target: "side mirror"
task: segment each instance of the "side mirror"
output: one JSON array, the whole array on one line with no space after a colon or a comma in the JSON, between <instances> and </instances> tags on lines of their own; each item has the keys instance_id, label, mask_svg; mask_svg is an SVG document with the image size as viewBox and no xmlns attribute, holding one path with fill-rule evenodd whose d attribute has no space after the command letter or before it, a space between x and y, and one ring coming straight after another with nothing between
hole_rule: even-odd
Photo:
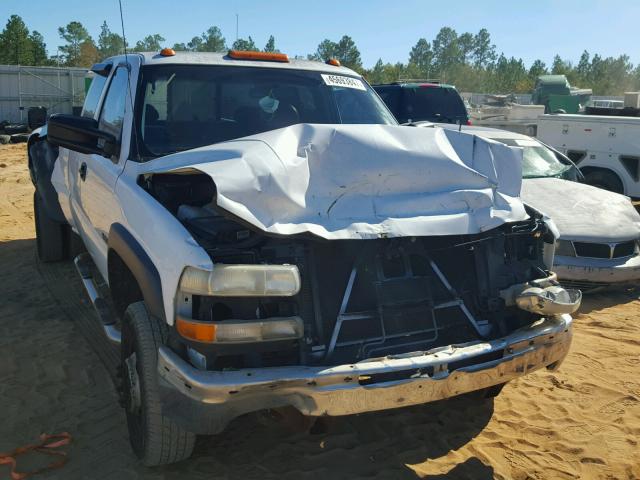
<instances>
[{"instance_id":1,"label":"side mirror","mask_svg":"<svg viewBox=\"0 0 640 480\"><path fill-rule=\"evenodd\" d=\"M55 114L50 117L47 123L47 139L53 145L86 154L98 154L110 158L117 153L118 145L115 137L111 134L99 130L98 123L95 119L63 114Z\"/></svg>"}]
</instances>

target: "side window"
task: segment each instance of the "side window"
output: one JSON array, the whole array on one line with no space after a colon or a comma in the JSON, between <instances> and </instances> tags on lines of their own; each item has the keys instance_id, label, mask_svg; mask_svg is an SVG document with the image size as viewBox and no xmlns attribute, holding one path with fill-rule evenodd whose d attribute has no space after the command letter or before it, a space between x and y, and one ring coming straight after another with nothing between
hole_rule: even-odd
<instances>
[{"instance_id":1,"label":"side window","mask_svg":"<svg viewBox=\"0 0 640 480\"><path fill-rule=\"evenodd\" d=\"M382 88L377 90L377 92L381 98L396 117L399 115L400 107L400 88Z\"/></svg>"},{"instance_id":2,"label":"side window","mask_svg":"<svg viewBox=\"0 0 640 480\"><path fill-rule=\"evenodd\" d=\"M99 129L114 135L118 141L120 140L125 111L125 107L128 82L128 70L124 67L119 67L114 74L108 89L106 97L103 103L99 121Z\"/></svg>"},{"instance_id":3,"label":"side window","mask_svg":"<svg viewBox=\"0 0 640 480\"><path fill-rule=\"evenodd\" d=\"M95 114L97 113L98 104L107 79L106 76L95 74L91 82L91 84L86 96L81 115L82 117L95 118Z\"/></svg>"},{"instance_id":4,"label":"side window","mask_svg":"<svg viewBox=\"0 0 640 480\"><path fill-rule=\"evenodd\" d=\"M568 150L567 150L566 154L568 158L572 160L575 164L579 164L586 156L587 152L586 151Z\"/></svg>"}]
</instances>

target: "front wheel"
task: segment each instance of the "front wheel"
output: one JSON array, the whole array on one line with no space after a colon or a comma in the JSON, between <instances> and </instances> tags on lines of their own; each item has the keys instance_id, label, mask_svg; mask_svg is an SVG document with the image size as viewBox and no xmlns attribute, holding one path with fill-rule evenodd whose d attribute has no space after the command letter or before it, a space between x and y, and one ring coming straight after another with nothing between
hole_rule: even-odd
<instances>
[{"instance_id":1,"label":"front wheel","mask_svg":"<svg viewBox=\"0 0 640 480\"><path fill-rule=\"evenodd\" d=\"M192 453L195 441L195 434L184 430L169 418L163 415L159 392L157 372L157 354L159 346L166 341L167 327L162 321L153 317L148 312L143 301L129 305L125 313L122 328L122 344L121 349L123 373L123 397L131 446L134 452L147 467L172 463L188 458Z\"/></svg>"}]
</instances>

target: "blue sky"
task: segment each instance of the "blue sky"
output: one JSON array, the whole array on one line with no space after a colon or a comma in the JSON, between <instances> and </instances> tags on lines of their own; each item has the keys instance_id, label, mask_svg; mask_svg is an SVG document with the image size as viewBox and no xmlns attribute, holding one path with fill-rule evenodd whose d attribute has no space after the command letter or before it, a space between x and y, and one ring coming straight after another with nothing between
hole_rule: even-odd
<instances>
[{"instance_id":1,"label":"blue sky","mask_svg":"<svg viewBox=\"0 0 640 480\"><path fill-rule=\"evenodd\" d=\"M270 34L274 35L279 49L291 55L313 52L320 41L326 38L337 40L344 34L351 35L360 50L365 67L371 67L379 57L386 62L406 61L411 48L421 36L432 40L442 26L451 26L459 33L469 31L474 33L483 27L488 29L497 48L508 56L522 57L527 65L539 57L549 65L555 53L576 63L583 49L606 56L627 53L634 64L640 63L638 24L640 17L640 0L541 0L529 1L463 0L442 2L411 0L396 2L388 0L342 1L327 0L312 2L285 0L258 1L254 0L194 0L168 1L122 0L125 16L125 29L130 44L150 33L161 33L169 46L176 42L186 42L212 25L218 25L230 44L236 37L236 12L239 16L239 33L241 37L251 36L261 48ZM31 30L37 30L44 35L49 54L54 54L60 42L56 28L74 19L82 22L96 40L104 19L113 31L121 31L117 0L0 0L0 21L3 25L10 14L19 14Z\"/></svg>"}]
</instances>

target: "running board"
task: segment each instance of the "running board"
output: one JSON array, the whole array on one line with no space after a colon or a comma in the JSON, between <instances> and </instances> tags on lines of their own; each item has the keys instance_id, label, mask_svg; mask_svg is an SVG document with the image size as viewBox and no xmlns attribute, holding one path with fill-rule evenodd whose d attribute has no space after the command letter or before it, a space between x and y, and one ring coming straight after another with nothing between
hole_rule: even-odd
<instances>
[{"instance_id":1,"label":"running board","mask_svg":"<svg viewBox=\"0 0 640 480\"><path fill-rule=\"evenodd\" d=\"M116 324L116 318L108 304L104 298L100 297L94 282L91 266L92 261L87 253L83 253L74 258L75 266L80 276L85 289L102 324L104 332L108 340L113 343L119 345L121 342L121 333Z\"/></svg>"}]
</instances>

